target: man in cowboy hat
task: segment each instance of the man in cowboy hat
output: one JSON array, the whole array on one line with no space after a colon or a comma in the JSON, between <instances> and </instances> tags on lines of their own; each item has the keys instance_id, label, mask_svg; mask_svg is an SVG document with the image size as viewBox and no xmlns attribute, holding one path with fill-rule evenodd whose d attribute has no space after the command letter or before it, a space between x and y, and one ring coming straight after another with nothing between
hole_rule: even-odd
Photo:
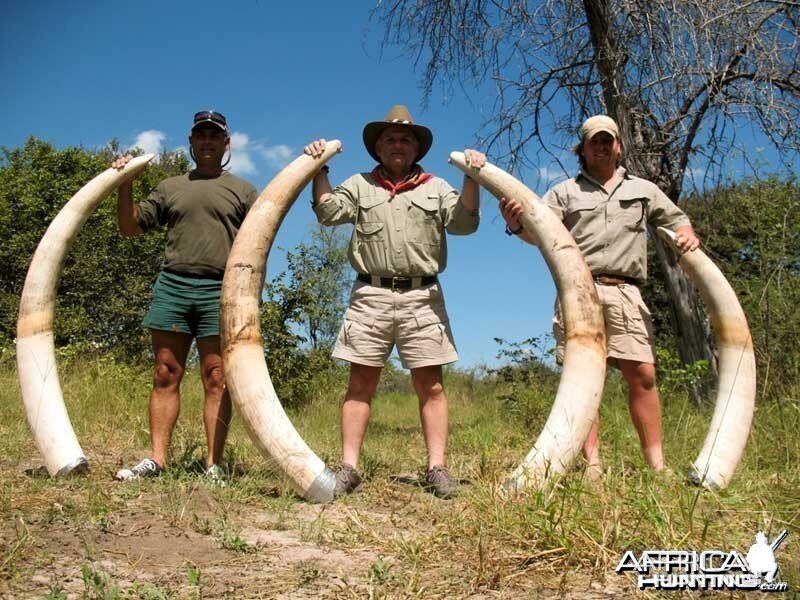
<instances>
[{"instance_id":1,"label":"man in cowboy hat","mask_svg":"<svg viewBox=\"0 0 800 600\"><path fill-rule=\"evenodd\" d=\"M609 116L599 115L588 118L580 128L578 145L574 148L581 168L577 176L553 187L542 199L561 219L576 241L593 275L597 292L604 311L608 363L619 368L629 388L629 410L640 440L646 463L656 470L664 469L659 395L656 386L654 359L654 333L650 313L642 298L639 287L646 280L646 225L661 226L675 230L677 244L682 252L694 251L701 244L686 215L653 183L633 176L620 165L623 149L617 124ZM524 209L516 199L502 199L500 205L509 232L532 244L538 242L519 222ZM598 435L598 422L596 419L584 447L591 477L601 473ZM563 360L564 330L558 305L554 322L554 331L557 342L556 356L559 363Z\"/></svg>"},{"instance_id":2,"label":"man in cowboy hat","mask_svg":"<svg viewBox=\"0 0 800 600\"><path fill-rule=\"evenodd\" d=\"M134 237L154 228L167 227L167 242L162 270L155 282L152 301L143 324L150 329L155 360L154 376L149 405L151 455L133 466L119 470L115 477L121 481L157 476L166 465L171 437L180 409L180 386L192 340L196 340L204 389L204 420L208 449L206 457L206 476L220 482L225 474L220 465L231 417L231 402L225 387L220 349L219 324L221 283L226 263L234 238L257 194L254 186L224 170L223 158L231 148L226 118L217 111L196 112L189 139L191 156L198 166L186 175L169 178L161 182L147 199L135 205L132 199L132 180L125 182L118 188L118 220L122 236ZM112 165L120 169L132 157L126 156L116 160Z\"/></svg>"},{"instance_id":3,"label":"man in cowboy hat","mask_svg":"<svg viewBox=\"0 0 800 600\"><path fill-rule=\"evenodd\" d=\"M312 191L316 216L322 225L355 224L349 248L349 261L358 274L332 356L351 362L349 385L343 402L341 419L343 456L337 475L335 494L340 495L352 492L362 480L357 468L361 446L369 420L371 400L379 381L381 370L395 345L404 368L408 368L419 400L422 428L428 452L425 486L439 497L454 497L457 487L444 464L448 427L448 407L442 380L442 366L458 359L437 275L445 269L447 256L445 232L462 236L475 232L479 223L479 189L476 182L465 176L461 195L443 180L425 172L418 163L431 148L433 137L431 130L414 122L405 106L392 107L384 120L367 123L362 133L367 152L379 163L371 172L354 175L332 190L325 168L314 177ZM469 164L477 170L485 164L485 156L473 150L465 151ZM306 146L305 153L317 158L324 150L326 140L317 140Z\"/></svg>"}]
</instances>

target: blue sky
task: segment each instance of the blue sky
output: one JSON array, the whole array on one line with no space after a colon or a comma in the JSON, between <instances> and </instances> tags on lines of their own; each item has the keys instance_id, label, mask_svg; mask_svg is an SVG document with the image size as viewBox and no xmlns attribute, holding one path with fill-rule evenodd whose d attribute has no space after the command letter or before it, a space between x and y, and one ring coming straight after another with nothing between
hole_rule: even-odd
<instances>
[{"instance_id":1,"label":"blue sky","mask_svg":"<svg viewBox=\"0 0 800 600\"><path fill-rule=\"evenodd\" d=\"M491 88L475 90L469 102L456 85L453 97L434 96L424 112L415 65L397 49L380 50L381 27L368 21L373 2L272 2L253 0L224 5L202 1L141 2L132 3L80 2L5 2L0 29L0 111L4 114L0 146L19 147L30 134L58 146L102 147L115 137L126 147L137 145L147 149L186 147L192 113L210 107L227 115L235 148L231 168L261 190L282 166L301 152L304 144L317 137L342 140L344 152L332 161L331 180L335 183L356 172L373 168L360 137L364 123L382 118L392 104L407 104L416 121L430 126L435 135L433 148L422 164L458 187L462 175L445 161L450 151L473 147L478 130L494 100ZM496 200L483 191L483 220L476 235L449 238L449 264L442 280L463 368L493 362L497 349L493 337L517 340L549 332L555 288L538 251L504 235ZM291 248L304 239L315 222L307 188L291 210L277 238L277 246ZM538 174L557 180L566 175L542 164L538 173L521 174L538 194L546 192L546 181L539 181ZM267 275L275 275L285 264L276 248Z\"/></svg>"}]
</instances>

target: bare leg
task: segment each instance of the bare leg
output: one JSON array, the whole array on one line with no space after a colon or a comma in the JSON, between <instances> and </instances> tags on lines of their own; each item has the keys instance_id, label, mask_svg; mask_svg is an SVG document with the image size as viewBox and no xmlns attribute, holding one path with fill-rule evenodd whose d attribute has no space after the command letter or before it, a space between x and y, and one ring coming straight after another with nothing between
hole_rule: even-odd
<instances>
[{"instance_id":1,"label":"bare leg","mask_svg":"<svg viewBox=\"0 0 800 600\"><path fill-rule=\"evenodd\" d=\"M629 408L632 420L638 434L646 462L653 468L658 471L664 468L662 441L660 401L656 386L655 369L653 364L627 360L618 360L619 367L629 387Z\"/></svg>"},{"instance_id":2,"label":"bare leg","mask_svg":"<svg viewBox=\"0 0 800 600\"><path fill-rule=\"evenodd\" d=\"M596 416L587 438L583 446L583 453L590 468L601 468L601 462L599 450L599 412Z\"/></svg>"},{"instance_id":3,"label":"bare leg","mask_svg":"<svg viewBox=\"0 0 800 600\"><path fill-rule=\"evenodd\" d=\"M222 365L219 336L209 336L197 339L197 345L200 358L201 377L204 385L204 421L208 450L206 458L206 467L221 463L232 414L231 400L226 388Z\"/></svg>"},{"instance_id":4,"label":"bare leg","mask_svg":"<svg viewBox=\"0 0 800 600\"><path fill-rule=\"evenodd\" d=\"M149 416L152 450L152 458L163 467L167 464L171 436L180 411L180 384L184 372L186 359L191 345L192 338L190 334L156 330L151 330L152 345L155 358L155 365L153 383L149 405Z\"/></svg>"},{"instance_id":5,"label":"bare leg","mask_svg":"<svg viewBox=\"0 0 800 600\"><path fill-rule=\"evenodd\" d=\"M423 434L428 452L428 468L438 465L446 466L445 459L448 431L448 404L442 381L442 369L440 365L411 369L412 382L419 399L419 408Z\"/></svg>"},{"instance_id":6,"label":"bare leg","mask_svg":"<svg viewBox=\"0 0 800 600\"><path fill-rule=\"evenodd\" d=\"M349 384L342 407L341 423L343 462L357 468L361 448L366 432L370 417L371 401L378 384L382 367L375 367L351 363Z\"/></svg>"}]
</instances>

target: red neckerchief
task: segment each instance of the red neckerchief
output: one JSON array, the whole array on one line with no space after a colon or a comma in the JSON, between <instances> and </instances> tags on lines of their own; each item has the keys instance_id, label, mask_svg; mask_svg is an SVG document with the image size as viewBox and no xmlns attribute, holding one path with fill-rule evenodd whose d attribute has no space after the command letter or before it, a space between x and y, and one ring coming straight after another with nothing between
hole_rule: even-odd
<instances>
[{"instance_id":1,"label":"red neckerchief","mask_svg":"<svg viewBox=\"0 0 800 600\"><path fill-rule=\"evenodd\" d=\"M404 179L396 184L391 181L384 173L383 169L379 164L371 173L372 178L376 183L390 192L390 198L393 198L396 194L413 189L425 183L435 176L431 173L425 173L419 165L415 165L410 174Z\"/></svg>"}]
</instances>

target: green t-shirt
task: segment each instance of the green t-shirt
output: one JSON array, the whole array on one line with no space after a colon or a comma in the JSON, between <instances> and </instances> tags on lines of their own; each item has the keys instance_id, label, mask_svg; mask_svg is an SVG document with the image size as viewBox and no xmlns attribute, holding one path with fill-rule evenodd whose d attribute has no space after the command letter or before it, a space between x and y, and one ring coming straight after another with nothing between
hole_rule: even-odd
<instances>
[{"instance_id":1,"label":"green t-shirt","mask_svg":"<svg viewBox=\"0 0 800 600\"><path fill-rule=\"evenodd\" d=\"M233 241L248 211L257 198L256 189L247 182L227 172L215 178L205 178L193 172L185 175L169 178L161 182L148 198L137 204L136 219L143 232L159 226L167 226L167 243L162 268L179 273L218 278L222 276Z\"/></svg>"}]
</instances>

